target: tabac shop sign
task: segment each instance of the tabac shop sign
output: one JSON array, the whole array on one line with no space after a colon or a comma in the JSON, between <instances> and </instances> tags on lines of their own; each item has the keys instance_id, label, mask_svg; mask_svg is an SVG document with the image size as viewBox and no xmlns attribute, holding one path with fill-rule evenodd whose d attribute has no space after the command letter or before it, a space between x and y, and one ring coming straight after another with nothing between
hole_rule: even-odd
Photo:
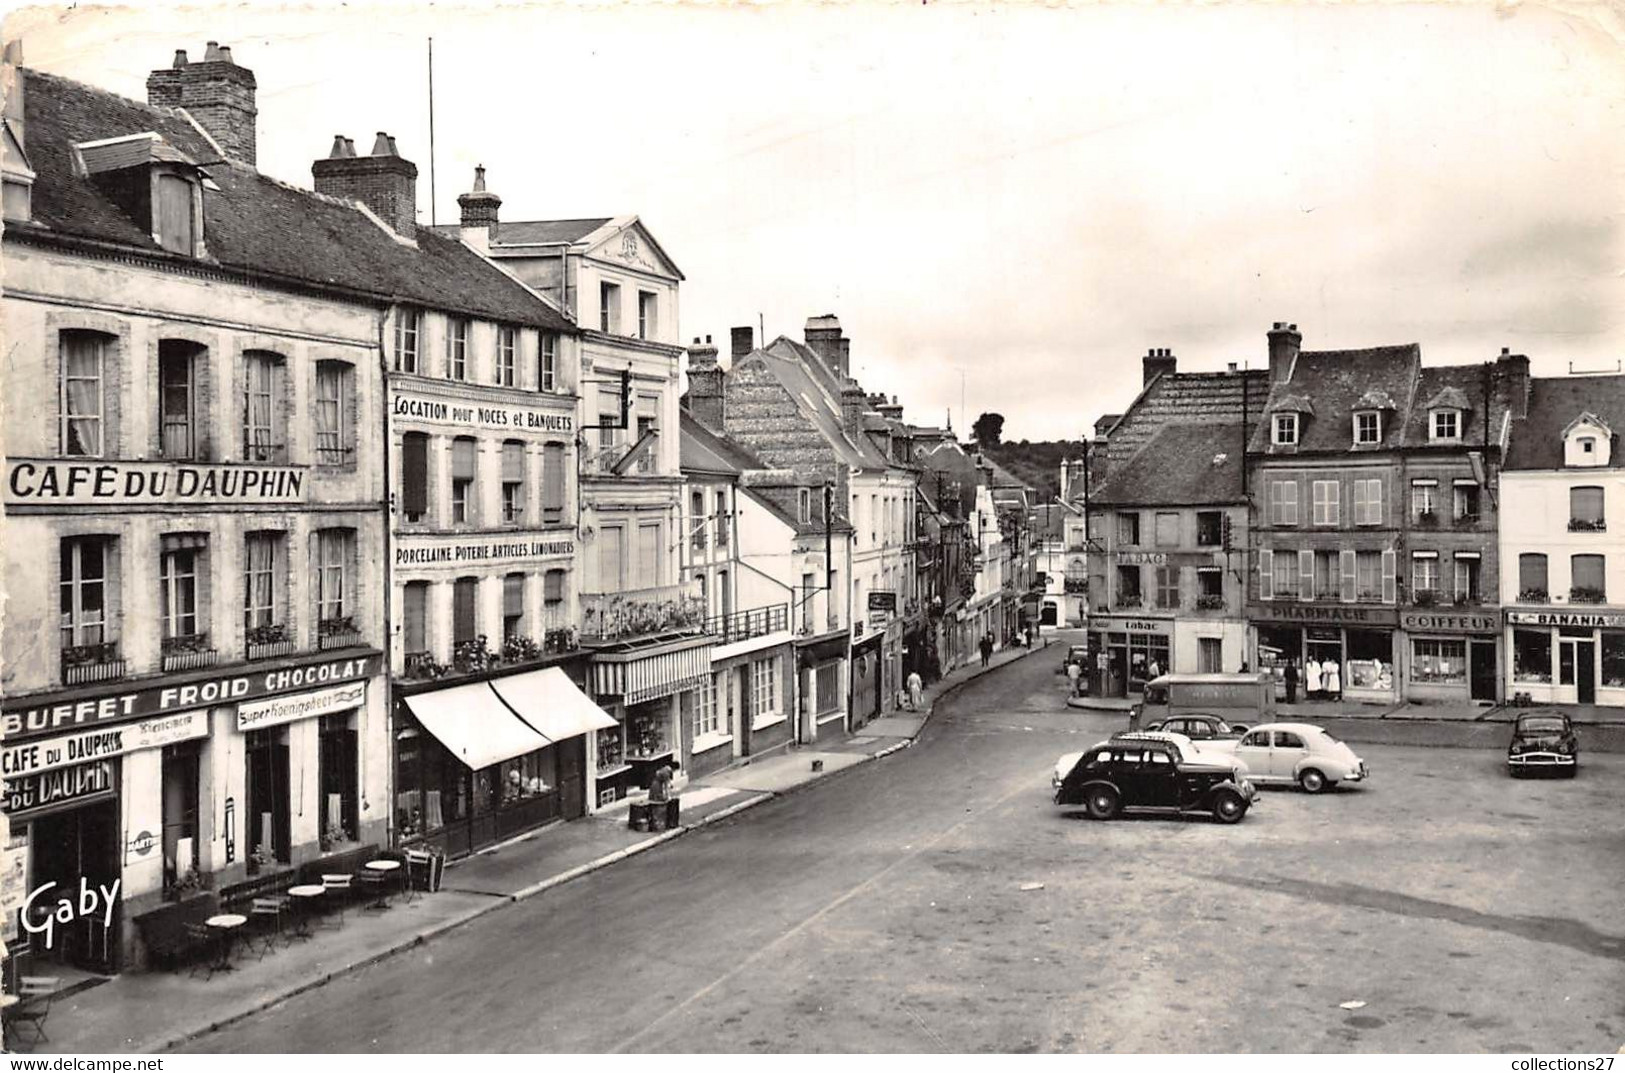
<instances>
[{"instance_id":1,"label":"tabac shop sign","mask_svg":"<svg viewBox=\"0 0 1625 1073\"><path fill-rule=\"evenodd\" d=\"M381 658L377 654L273 669L232 676L210 678L52 704L28 704L27 700L7 704L0 719L0 731L8 745L67 731L108 727L197 708L241 702L316 686L328 686L370 677L380 672Z\"/></svg>"},{"instance_id":2,"label":"tabac shop sign","mask_svg":"<svg viewBox=\"0 0 1625 1073\"><path fill-rule=\"evenodd\" d=\"M554 413L530 407L480 404L468 404L421 397L406 393L398 393L393 400L392 411L395 417L425 423L506 430L569 433L574 431L573 413Z\"/></svg>"},{"instance_id":3,"label":"tabac shop sign","mask_svg":"<svg viewBox=\"0 0 1625 1073\"><path fill-rule=\"evenodd\" d=\"M415 539L400 537L395 553L395 566L415 566L567 558L575 555L574 541L567 539L518 538L511 536L495 536L482 539L454 536Z\"/></svg>"},{"instance_id":4,"label":"tabac shop sign","mask_svg":"<svg viewBox=\"0 0 1625 1073\"><path fill-rule=\"evenodd\" d=\"M80 462L45 459L12 459L7 466L5 502L12 507L82 505L106 508L135 504L298 504L305 500L305 470L297 467L212 464L195 465L164 462Z\"/></svg>"}]
</instances>

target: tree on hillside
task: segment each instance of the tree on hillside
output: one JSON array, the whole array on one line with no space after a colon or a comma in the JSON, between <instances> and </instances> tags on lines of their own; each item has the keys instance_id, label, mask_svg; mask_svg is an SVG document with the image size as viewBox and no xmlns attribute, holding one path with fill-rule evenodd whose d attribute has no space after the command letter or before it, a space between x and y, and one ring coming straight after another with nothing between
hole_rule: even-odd
<instances>
[{"instance_id":1,"label":"tree on hillside","mask_svg":"<svg viewBox=\"0 0 1625 1073\"><path fill-rule=\"evenodd\" d=\"M1002 414L984 412L974 422L972 428L973 437L977 444L984 448L995 448L1000 445L1003 425L1005 420Z\"/></svg>"}]
</instances>

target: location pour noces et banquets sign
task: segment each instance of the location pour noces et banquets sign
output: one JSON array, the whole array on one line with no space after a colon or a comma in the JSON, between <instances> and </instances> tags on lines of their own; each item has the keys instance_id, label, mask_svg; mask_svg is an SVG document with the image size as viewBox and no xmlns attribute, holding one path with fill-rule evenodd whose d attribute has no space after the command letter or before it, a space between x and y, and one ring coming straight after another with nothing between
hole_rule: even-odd
<instances>
[{"instance_id":1,"label":"location pour noces et banquets sign","mask_svg":"<svg viewBox=\"0 0 1625 1073\"><path fill-rule=\"evenodd\" d=\"M194 709L253 700L269 696L356 681L378 674L381 668L381 656L374 654L202 679L47 704L25 698L7 702L0 718L0 729L7 748L20 742L89 729L99 729Z\"/></svg>"},{"instance_id":2,"label":"location pour noces et banquets sign","mask_svg":"<svg viewBox=\"0 0 1625 1073\"><path fill-rule=\"evenodd\" d=\"M305 470L299 467L228 464L195 464L168 462L86 461L20 458L8 461L4 496L8 507L83 505L105 508L134 504L293 504L305 501Z\"/></svg>"}]
</instances>

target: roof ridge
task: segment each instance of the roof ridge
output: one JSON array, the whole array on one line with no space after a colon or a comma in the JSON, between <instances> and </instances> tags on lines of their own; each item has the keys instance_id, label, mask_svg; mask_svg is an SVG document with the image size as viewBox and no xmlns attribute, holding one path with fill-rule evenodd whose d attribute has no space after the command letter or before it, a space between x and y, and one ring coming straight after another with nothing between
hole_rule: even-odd
<instances>
[{"instance_id":1,"label":"roof ridge","mask_svg":"<svg viewBox=\"0 0 1625 1073\"><path fill-rule=\"evenodd\" d=\"M30 77L38 77L63 83L104 97L113 99L163 117L175 118L184 110L160 106L127 97L114 91L77 80L67 76L24 65L18 68Z\"/></svg>"}]
</instances>

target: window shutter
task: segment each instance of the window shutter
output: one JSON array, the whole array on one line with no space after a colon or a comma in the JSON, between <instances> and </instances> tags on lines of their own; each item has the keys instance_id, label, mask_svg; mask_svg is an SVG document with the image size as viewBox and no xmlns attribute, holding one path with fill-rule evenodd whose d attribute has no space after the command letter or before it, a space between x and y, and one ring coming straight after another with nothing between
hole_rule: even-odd
<instances>
[{"instance_id":1,"label":"window shutter","mask_svg":"<svg viewBox=\"0 0 1625 1073\"><path fill-rule=\"evenodd\" d=\"M1299 600L1306 602L1312 601L1315 597L1314 551L1302 548L1298 553L1299 593Z\"/></svg>"},{"instance_id":2,"label":"window shutter","mask_svg":"<svg viewBox=\"0 0 1625 1073\"><path fill-rule=\"evenodd\" d=\"M156 228L163 248L189 257L194 255L192 186L188 181L177 176L159 175L158 187L159 199Z\"/></svg>"},{"instance_id":3,"label":"window shutter","mask_svg":"<svg viewBox=\"0 0 1625 1073\"><path fill-rule=\"evenodd\" d=\"M1340 526L1340 518L1341 480L1326 482L1327 496L1327 513L1326 524L1330 526Z\"/></svg>"},{"instance_id":4,"label":"window shutter","mask_svg":"<svg viewBox=\"0 0 1625 1073\"><path fill-rule=\"evenodd\" d=\"M427 513L428 436L420 433L406 433L403 439L402 494L402 510L410 515L421 515Z\"/></svg>"},{"instance_id":5,"label":"window shutter","mask_svg":"<svg viewBox=\"0 0 1625 1073\"><path fill-rule=\"evenodd\" d=\"M525 574L519 573L506 575L504 579L504 616L522 616L524 608L524 596Z\"/></svg>"},{"instance_id":6,"label":"window shutter","mask_svg":"<svg viewBox=\"0 0 1625 1073\"><path fill-rule=\"evenodd\" d=\"M1383 485L1382 479L1370 479L1368 483L1368 506L1369 524L1381 526L1384 522Z\"/></svg>"},{"instance_id":7,"label":"window shutter","mask_svg":"<svg viewBox=\"0 0 1625 1073\"><path fill-rule=\"evenodd\" d=\"M1283 488L1283 523L1289 525L1298 525L1298 484L1295 480L1285 482Z\"/></svg>"},{"instance_id":8,"label":"window shutter","mask_svg":"<svg viewBox=\"0 0 1625 1073\"><path fill-rule=\"evenodd\" d=\"M1519 555L1520 591L1547 590L1547 556L1542 553L1523 553Z\"/></svg>"},{"instance_id":9,"label":"window shutter","mask_svg":"<svg viewBox=\"0 0 1625 1073\"><path fill-rule=\"evenodd\" d=\"M1354 480L1353 485L1353 520L1356 525L1366 525L1368 506L1367 486L1368 482L1364 480Z\"/></svg>"},{"instance_id":10,"label":"window shutter","mask_svg":"<svg viewBox=\"0 0 1625 1073\"><path fill-rule=\"evenodd\" d=\"M543 453L542 498L543 520L547 522L557 522L563 519L566 486L564 462L564 445L555 443L547 443Z\"/></svg>"},{"instance_id":11,"label":"window shutter","mask_svg":"<svg viewBox=\"0 0 1625 1073\"><path fill-rule=\"evenodd\" d=\"M547 571L544 575L544 602L551 603L562 602L564 598L564 588L565 570L554 569Z\"/></svg>"},{"instance_id":12,"label":"window shutter","mask_svg":"<svg viewBox=\"0 0 1625 1073\"><path fill-rule=\"evenodd\" d=\"M405 585L403 616L404 620L405 648L408 653L423 652L428 649L426 628L428 584L419 582L415 582Z\"/></svg>"},{"instance_id":13,"label":"window shutter","mask_svg":"<svg viewBox=\"0 0 1625 1073\"><path fill-rule=\"evenodd\" d=\"M1350 549L1342 549L1339 553L1340 562L1341 588L1340 594L1342 602L1351 603L1356 599L1357 568L1355 551Z\"/></svg>"},{"instance_id":14,"label":"window shutter","mask_svg":"<svg viewBox=\"0 0 1625 1073\"><path fill-rule=\"evenodd\" d=\"M453 440L452 463L452 479L474 480L475 475L475 441L471 438L461 437Z\"/></svg>"},{"instance_id":15,"label":"window shutter","mask_svg":"<svg viewBox=\"0 0 1625 1073\"><path fill-rule=\"evenodd\" d=\"M1268 491L1269 513L1269 522L1272 526L1281 524L1281 481L1270 481Z\"/></svg>"},{"instance_id":16,"label":"window shutter","mask_svg":"<svg viewBox=\"0 0 1625 1073\"><path fill-rule=\"evenodd\" d=\"M1266 549L1259 552L1259 594L1261 600L1270 600L1274 599L1273 584L1273 550Z\"/></svg>"},{"instance_id":17,"label":"window shutter","mask_svg":"<svg viewBox=\"0 0 1625 1073\"><path fill-rule=\"evenodd\" d=\"M503 446L502 469L502 477L505 482L523 482L525 464L523 443L508 440Z\"/></svg>"},{"instance_id":18,"label":"window shutter","mask_svg":"<svg viewBox=\"0 0 1625 1073\"><path fill-rule=\"evenodd\" d=\"M1382 584L1383 602L1391 604L1397 602L1397 558L1395 550L1389 549L1382 552Z\"/></svg>"}]
</instances>

